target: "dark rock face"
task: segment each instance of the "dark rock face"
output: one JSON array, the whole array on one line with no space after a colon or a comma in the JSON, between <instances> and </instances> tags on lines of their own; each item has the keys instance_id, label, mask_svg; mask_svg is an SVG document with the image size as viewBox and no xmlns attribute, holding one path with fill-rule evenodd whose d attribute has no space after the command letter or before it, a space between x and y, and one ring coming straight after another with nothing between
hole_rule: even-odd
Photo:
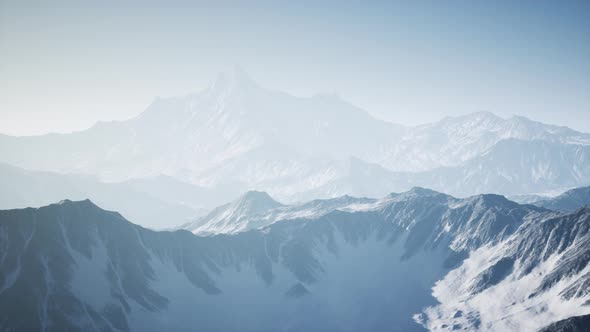
<instances>
[{"instance_id":1,"label":"dark rock face","mask_svg":"<svg viewBox=\"0 0 590 332\"><path fill-rule=\"evenodd\" d=\"M460 329L475 330L479 329L496 331L511 330L533 330L538 329L556 320L587 313L589 275L587 271L590 254L590 208L586 207L570 214L543 212L525 218L525 222L507 239L491 246L484 246L474 251L455 269L438 282L433 291L440 303L425 310L424 325L433 331L446 330L440 326L460 326ZM462 312L462 316L455 313Z\"/></svg>"},{"instance_id":2,"label":"dark rock face","mask_svg":"<svg viewBox=\"0 0 590 332\"><path fill-rule=\"evenodd\" d=\"M261 229L230 235L199 237L187 231L155 232L130 223L115 212L104 211L89 201L73 202L67 201L41 208L0 211L0 328L7 330L101 330L252 331L356 331L360 330L399 331L418 331L424 329L414 321L413 315L436 303L432 295L432 286L469 256L469 252L483 245L499 243L513 236L533 217L553 214L530 206L522 206L495 195L484 195L462 200L416 187L410 192L393 196L380 207L372 210L347 212L335 210L315 219L284 220ZM580 238L583 230L585 211L567 217L581 226L559 230L559 226L572 224L557 217L555 222L532 229L530 235L552 233L566 241ZM500 282L512 271L515 260L509 255L482 273L476 286L480 292ZM587 263L582 254L564 262L563 274L547 275L547 284L567 274L566 269L578 271ZM480 318L472 312L457 312L453 315L475 322Z\"/></svg>"},{"instance_id":3,"label":"dark rock face","mask_svg":"<svg viewBox=\"0 0 590 332\"><path fill-rule=\"evenodd\" d=\"M0 278L2 286L0 296L0 310L4 313L3 326L17 330L66 330L91 328L94 323L100 326L117 326L122 329L128 328L125 316L130 310L128 301L133 300L145 310L156 311L166 306L168 300L150 289L149 282L155 275L149 264L149 255L137 242L129 240L138 236L138 227L124 220L118 213L102 211L88 200L76 203L69 201L39 209L31 209L0 211L3 257ZM104 244L110 261L105 268L105 277L110 281L112 302L101 312L96 312L80 300L69 286L77 264L74 254L80 255L90 260L93 258L93 248L98 240ZM83 324L77 325L71 319L71 315L85 317ZM92 281L88 280L88 287L92 287Z\"/></svg>"},{"instance_id":4,"label":"dark rock face","mask_svg":"<svg viewBox=\"0 0 590 332\"><path fill-rule=\"evenodd\" d=\"M388 307L381 301L390 301L392 294L378 290L384 285L376 284L365 290L367 279L353 280L344 275L334 274L335 294L315 295L330 267L325 261L340 256L342 273L353 267L360 271L350 271L350 276L367 278L364 268L379 268L387 259L400 261L400 251L394 247L395 235L399 228L374 214L333 213L321 221L295 220L277 224L264 231L253 231L231 236L198 237L186 231L154 232L129 223L116 213L101 210L89 201L65 202L38 209L0 211L1 244L4 250L1 273L0 309L6 314L1 326L21 330L92 330L94 326L108 330L151 329L135 321L137 312L149 317L165 315L178 298L154 285L166 279L165 273L180 275L199 297L194 304L213 305L218 301L228 304L241 294L234 294L231 286L224 286L226 273L237 270L240 279L255 278L262 294L268 287L283 287L278 274L288 274L291 285L282 289L279 300L254 299L250 306L240 309L252 316L250 325L227 319L220 307L182 317L186 322L167 322L151 327L154 331L163 328L186 331L200 325L206 330L273 330L281 326L292 311L319 319L327 315L336 318L349 315L358 316L353 323L331 321L311 323L298 319L289 323L295 329L319 330L326 329L352 330L363 327L380 328L393 324L403 330L420 328L411 319L411 311L403 319L387 318ZM85 297L74 287L77 273L85 260L99 266L100 274L83 281L82 287L92 288L96 284L106 283L106 302L96 306L92 297ZM382 253L384 259L366 263L355 259L348 262L344 251L359 248L367 258L389 248L391 252ZM415 285L410 293L421 299L408 310L419 310L418 304L428 297L428 288ZM357 299L360 304L337 309L338 292L352 292L341 300ZM367 321L359 319L368 311L372 311L373 318ZM296 302L286 309L280 307L289 298ZM392 269L383 269L384 276L397 273ZM166 265L167 271L157 270L156 265ZM358 283L357 287L339 288L353 283ZM336 306L335 313L329 313L330 306ZM318 299L327 303L323 310ZM229 302L221 299L227 295Z\"/></svg>"},{"instance_id":5,"label":"dark rock face","mask_svg":"<svg viewBox=\"0 0 590 332\"><path fill-rule=\"evenodd\" d=\"M563 320L556 322L540 330L539 332L590 332L590 315L586 315L584 316L579 316L573 317Z\"/></svg>"},{"instance_id":6,"label":"dark rock face","mask_svg":"<svg viewBox=\"0 0 590 332\"><path fill-rule=\"evenodd\" d=\"M512 272L514 264L514 259L506 257L504 257L492 266L478 275L472 288L472 293L478 293L486 289L491 286L498 284L500 282Z\"/></svg>"}]
</instances>

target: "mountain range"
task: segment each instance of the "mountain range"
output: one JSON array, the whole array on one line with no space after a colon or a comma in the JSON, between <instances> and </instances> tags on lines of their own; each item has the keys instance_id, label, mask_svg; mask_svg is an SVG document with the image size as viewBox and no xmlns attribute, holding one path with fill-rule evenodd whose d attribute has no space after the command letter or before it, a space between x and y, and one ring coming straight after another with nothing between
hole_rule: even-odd
<instances>
[{"instance_id":1,"label":"mountain range","mask_svg":"<svg viewBox=\"0 0 590 332\"><path fill-rule=\"evenodd\" d=\"M159 229L169 228L191 220L205 213L213 206L218 205L224 202L227 191L221 193L217 191L192 185L164 175L140 179L133 179L115 183L105 183L90 175L63 174L40 171L29 171L6 165L0 164L0 209L32 207L40 207L64 199L76 200L91 199L102 207L119 211L127 218L135 221L147 227Z\"/></svg>"},{"instance_id":2,"label":"mountain range","mask_svg":"<svg viewBox=\"0 0 590 332\"><path fill-rule=\"evenodd\" d=\"M345 197L313 201L295 206L280 204L264 192L249 192L191 225L208 236L199 236L185 230L156 232L130 223L117 213L103 210L89 201L64 201L44 207L0 211L0 306L2 330L192 331L378 331L465 330L476 331L555 331L578 322L590 313L590 207L579 207L573 212L556 211L533 205L520 205L494 193L458 198L421 187L406 192L390 194L380 199ZM211 234L214 229L226 234Z\"/></svg>"},{"instance_id":3,"label":"mountain range","mask_svg":"<svg viewBox=\"0 0 590 332\"><path fill-rule=\"evenodd\" d=\"M553 198L549 199L545 198L534 202L532 204L554 210L566 212L572 212L576 210L582 206L590 205L590 187L582 187L580 188L575 188L567 191Z\"/></svg>"},{"instance_id":4,"label":"mountain range","mask_svg":"<svg viewBox=\"0 0 590 332\"><path fill-rule=\"evenodd\" d=\"M274 200L268 193L253 191L247 192L232 202L218 206L209 213L179 227L200 235L223 234L231 234L264 227L281 220L303 218L316 219L336 210L348 212L355 211L366 211L378 209L398 201L407 201L409 197L429 191L419 187L414 187L410 191L402 193L392 193L379 199L363 197L359 198L346 195L329 199L317 199L304 203L287 205ZM590 204L590 187L582 187L573 189L553 198L547 198L529 203L535 206L561 212L571 212Z\"/></svg>"},{"instance_id":5,"label":"mountain range","mask_svg":"<svg viewBox=\"0 0 590 332\"><path fill-rule=\"evenodd\" d=\"M428 187L460 197L491 192L508 195L518 195L557 192L590 184L590 134L577 132L568 128L544 124L517 116L505 119L486 112L446 118L434 123L412 127L381 121L335 95L323 94L307 97L298 97L261 87L240 69L221 74L210 87L201 92L182 97L157 98L143 113L129 120L117 122L100 122L88 130L67 134L52 134L29 137L0 136L0 162L30 172L45 172L71 176L90 176L99 182L118 183L123 187L130 181L163 177L182 183L181 187L195 186L194 191L212 192L219 199L188 203L207 210L248 190L265 191L284 202L291 203L345 195L379 197L394 191L404 191L416 186ZM180 193L170 190L161 193L165 201L176 201ZM185 216L164 227L171 227L188 221ZM84 192L92 192L89 184L75 185ZM78 198L72 190L60 198ZM150 227L163 227L158 223L150 221L144 224ZM55 197L51 187L46 190L48 196ZM181 200L187 202L192 198L187 196Z\"/></svg>"},{"instance_id":6,"label":"mountain range","mask_svg":"<svg viewBox=\"0 0 590 332\"><path fill-rule=\"evenodd\" d=\"M158 98L143 112L130 120L98 123L89 129L73 133L23 137L0 136L0 330L13 331L410 331L585 331L590 312L590 134L514 116L505 119L488 112L478 112L417 126L408 126L382 121L334 94L299 97L261 87L239 68L220 74L212 85L201 92L181 97Z\"/></svg>"}]
</instances>

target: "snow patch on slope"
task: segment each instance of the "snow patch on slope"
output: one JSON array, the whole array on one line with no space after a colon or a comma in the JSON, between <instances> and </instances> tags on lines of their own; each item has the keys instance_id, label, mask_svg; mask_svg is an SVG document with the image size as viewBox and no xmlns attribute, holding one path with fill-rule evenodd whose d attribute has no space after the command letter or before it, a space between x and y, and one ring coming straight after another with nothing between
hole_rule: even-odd
<instances>
[{"instance_id":1,"label":"snow patch on slope","mask_svg":"<svg viewBox=\"0 0 590 332\"><path fill-rule=\"evenodd\" d=\"M450 272L433 287L433 296L442 304L427 308L422 315L416 315L415 319L432 331L446 331L458 329L466 329L472 331L535 331L553 322L573 316L590 314L590 307L586 304L590 299L589 295L564 299L561 294L579 278L590 272L590 266L586 266L582 271L565 279L560 280L548 290L532 296L542 284L543 278L555 269L563 254L554 254L524 276L512 271L500 282L474 295L474 281L486 271L495 265L507 248L505 244L483 247L471 253L468 259L458 268ZM513 270L519 271L518 261Z\"/></svg>"}]
</instances>

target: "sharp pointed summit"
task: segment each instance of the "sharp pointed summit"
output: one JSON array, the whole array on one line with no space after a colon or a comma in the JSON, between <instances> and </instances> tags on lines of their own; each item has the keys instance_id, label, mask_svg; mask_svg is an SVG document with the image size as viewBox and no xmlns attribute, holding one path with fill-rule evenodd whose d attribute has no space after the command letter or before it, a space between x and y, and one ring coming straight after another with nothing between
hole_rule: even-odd
<instances>
[{"instance_id":1,"label":"sharp pointed summit","mask_svg":"<svg viewBox=\"0 0 590 332\"><path fill-rule=\"evenodd\" d=\"M238 65L235 65L228 70L223 71L218 74L216 79L212 86L212 90L217 91L228 91L239 89L256 87L257 85L251 77Z\"/></svg>"},{"instance_id":2,"label":"sharp pointed summit","mask_svg":"<svg viewBox=\"0 0 590 332\"><path fill-rule=\"evenodd\" d=\"M186 226L185 228L190 230L195 233L204 234L212 234L217 233L221 230L226 233L232 233L246 230L250 219L274 209L285 206L276 201L269 195L265 192L255 191L248 191L232 202L221 206L215 209L205 216Z\"/></svg>"},{"instance_id":3,"label":"sharp pointed summit","mask_svg":"<svg viewBox=\"0 0 590 332\"><path fill-rule=\"evenodd\" d=\"M270 209L282 206L282 204L273 199L268 193L259 191L248 191L239 198L234 204L249 213L256 213L263 212Z\"/></svg>"},{"instance_id":4,"label":"sharp pointed summit","mask_svg":"<svg viewBox=\"0 0 590 332\"><path fill-rule=\"evenodd\" d=\"M259 188L286 202L319 197L326 198L346 194L366 196L381 196L393 191L404 191L414 186L424 186L447 192L455 196L468 196L483 192L496 192L509 195L569 188L589 183L590 134L530 121L514 121L495 116L491 113L482 113L450 118L426 125L407 127L378 120L363 110L335 97L299 97L259 86L238 65L220 74L209 88L197 93L182 97L163 98L156 101L140 116L123 122L107 123L70 135L17 138L0 136L0 154L4 163L26 169L95 175L104 181L115 182L166 174L186 182L206 188L224 188L230 197L249 188Z\"/></svg>"}]
</instances>

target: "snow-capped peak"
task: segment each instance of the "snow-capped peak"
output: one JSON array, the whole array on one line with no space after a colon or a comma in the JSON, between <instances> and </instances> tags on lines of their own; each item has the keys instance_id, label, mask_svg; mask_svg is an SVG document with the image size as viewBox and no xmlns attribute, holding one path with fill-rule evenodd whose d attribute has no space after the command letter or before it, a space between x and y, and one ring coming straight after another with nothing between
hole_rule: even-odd
<instances>
[{"instance_id":1,"label":"snow-capped peak","mask_svg":"<svg viewBox=\"0 0 590 332\"><path fill-rule=\"evenodd\" d=\"M251 78L240 66L236 65L229 70L224 71L219 73L215 81L211 87L212 90L218 92L253 87L257 86L255 82Z\"/></svg>"},{"instance_id":2,"label":"snow-capped peak","mask_svg":"<svg viewBox=\"0 0 590 332\"><path fill-rule=\"evenodd\" d=\"M197 233L202 234L225 233L233 233L245 230L250 219L254 216L260 215L273 209L278 208L284 205L276 201L265 192L255 191L248 191L237 199L227 204L221 206L215 209L205 216L201 217L192 223L183 227Z\"/></svg>"},{"instance_id":3,"label":"snow-capped peak","mask_svg":"<svg viewBox=\"0 0 590 332\"><path fill-rule=\"evenodd\" d=\"M268 193L260 191L256 191L252 190L245 193L237 200L232 203L232 206L241 211L247 213L258 213L266 211L273 208L279 207L283 205L272 198Z\"/></svg>"},{"instance_id":4,"label":"snow-capped peak","mask_svg":"<svg viewBox=\"0 0 590 332\"><path fill-rule=\"evenodd\" d=\"M416 186L409 190L401 193L391 193L388 197L396 201L403 201L420 197L446 196L451 197L447 195L430 189Z\"/></svg>"}]
</instances>

